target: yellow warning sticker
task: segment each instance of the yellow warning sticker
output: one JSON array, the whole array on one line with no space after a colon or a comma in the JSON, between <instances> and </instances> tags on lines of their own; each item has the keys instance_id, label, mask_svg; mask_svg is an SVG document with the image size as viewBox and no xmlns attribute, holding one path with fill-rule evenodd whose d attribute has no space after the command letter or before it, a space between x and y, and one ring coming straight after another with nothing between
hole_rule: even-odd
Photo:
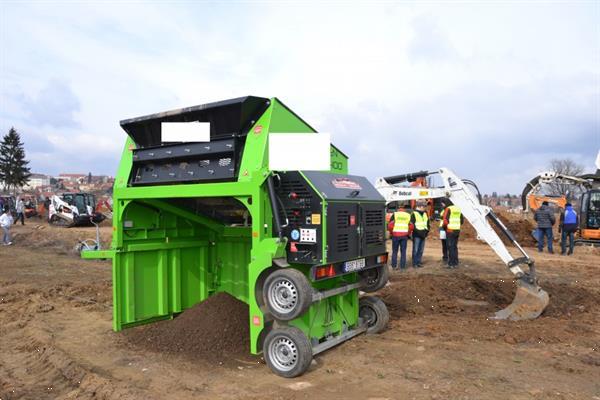
<instances>
[{"instance_id":1,"label":"yellow warning sticker","mask_svg":"<svg viewBox=\"0 0 600 400\"><path fill-rule=\"evenodd\" d=\"M312 214L311 219L311 223L314 225L320 225L321 223L321 214Z\"/></svg>"}]
</instances>

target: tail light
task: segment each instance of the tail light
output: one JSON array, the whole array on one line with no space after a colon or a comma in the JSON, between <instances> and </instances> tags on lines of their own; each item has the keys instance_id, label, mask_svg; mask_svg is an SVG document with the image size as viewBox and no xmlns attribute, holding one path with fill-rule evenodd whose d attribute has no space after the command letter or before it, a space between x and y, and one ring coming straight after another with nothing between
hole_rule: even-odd
<instances>
[{"instance_id":1,"label":"tail light","mask_svg":"<svg viewBox=\"0 0 600 400\"><path fill-rule=\"evenodd\" d=\"M377 256L377 264L383 264L387 263L388 257L388 255L386 254L382 255Z\"/></svg>"},{"instance_id":2,"label":"tail light","mask_svg":"<svg viewBox=\"0 0 600 400\"><path fill-rule=\"evenodd\" d=\"M315 275L316 279L320 279L332 277L336 275L335 273L335 269L333 265L334 264L329 264L329 265L317 267L315 273Z\"/></svg>"}]
</instances>

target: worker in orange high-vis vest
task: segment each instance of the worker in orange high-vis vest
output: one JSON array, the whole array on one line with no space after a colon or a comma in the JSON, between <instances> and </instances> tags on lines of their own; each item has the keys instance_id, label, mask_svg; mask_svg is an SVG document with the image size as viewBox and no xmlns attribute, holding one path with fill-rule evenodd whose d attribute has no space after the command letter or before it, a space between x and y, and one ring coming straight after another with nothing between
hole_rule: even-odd
<instances>
[{"instance_id":1,"label":"worker in orange high-vis vest","mask_svg":"<svg viewBox=\"0 0 600 400\"><path fill-rule=\"evenodd\" d=\"M392 239L392 258L391 265L394 270L397 270L397 261L398 251L400 248L400 270L406 270L406 253L408 240L413 230L413 225L411 222L411 215L404 207L400 206L390 219L388 226Z\"/></svg>"},{"instance_id":2,"label":"worker in orange high-vis vest","mask_svg":"<svg viewBox=\"0 0 600 400\"><path fill-rule=\"evenodd\" d=\"M464 221L464 218L459 208L454 205L450 205L444 210L442 218L442 225L445 230L448 252L448 268L457 268L459 263L458 248L458 243L461 227Z\"/></svg>"}]
</instances>

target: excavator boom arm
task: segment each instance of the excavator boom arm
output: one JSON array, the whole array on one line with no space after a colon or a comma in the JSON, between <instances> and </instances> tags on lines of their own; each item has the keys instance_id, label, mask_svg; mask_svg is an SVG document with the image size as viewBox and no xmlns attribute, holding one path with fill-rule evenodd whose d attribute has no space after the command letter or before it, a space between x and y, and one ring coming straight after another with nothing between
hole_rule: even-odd
<instances>
[{"instance_id":1,"label":"excavator boom arm","mask_svg":"<svg viewBox=\"0 0 600 400\"><path fill-rule=\"evenodd\" d=\"M395 175L390 183L387 178L378 178L374 185L388 203L392 202L445 197L460 209L465 218L469 221L477 233L479 238L485 241L518 279L517 283L518 287L516 296L512 303L506 308L497 312L494 318L503 319L532 319L537 317L543 312L549 301L548 294L537 285L537 281L534 262L516 240L512 234L493 212L489 207L481 204L479 199L467 185L473 182L461 179L449 169L441 168L437 171L428 174L438 173L442 177L444 188L399 187L402 177L415 175L411 174ZM489 223L488 219L492 221L505 236L512 242L523 256L518 258L513 257L496 232ZM528 265L527 273L522 269L522 265Z\"/></svg>"}]
</instances>

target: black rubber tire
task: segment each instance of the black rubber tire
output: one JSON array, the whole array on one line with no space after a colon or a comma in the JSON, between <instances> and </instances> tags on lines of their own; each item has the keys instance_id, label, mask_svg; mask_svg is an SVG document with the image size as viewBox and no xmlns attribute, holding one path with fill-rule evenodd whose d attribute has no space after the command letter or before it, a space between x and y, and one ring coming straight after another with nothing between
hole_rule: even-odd
<instances>
[{"instance_id":1,"label":"black rubber tire","mask_svg":"<svg viewBox=\"0 0 600 400\"><path fill-rule=\"evenodd\" d=\"M363 285L360 290L361 290L367 293L371 293L376 291L384 287L387 283L389 279L389 269L387 265L381 265L381 266L363 271L359 272L359 275Z\"/></svg>"},{"instance_id":2,"label":"black rubber tire","mask_svg":"<svg viewBox=\"0 0 600 400\"><path fill-rule=\"evenodd\" d=\"M378 296L364 296L359 299L359 316L367 321L368 325L366 333L369 334L376 334L382 332L386 327L389 321L389 312L384 302Z\"/></svg>"},{"instance_id":3,"label":"black rubber tire","mask_svg":"<svg viewBox=\"0 0 600 400\"><path fill-rule=\"evenodd\" d=\"M290 268L278 269L267 276L263 286L263 300L268 310L275 319L283 321L287 321L292 320L303 314L309 308L312 303L313 288L304 274L296 269ZM282 296L275 296L276 287L280 288Z\"/></svg>"},{"instance_id":4,"label":"black rubber tire","mask_svg":"<svg viewBox=\"0 0 600 400\"><path fill-rule=\"evenodd\" d=\"M299 329L295 327L284 327L282 328L276 328L270 331L265 338L263 346L263 356L267 365L277 375L287 378L291 378L296 377L304 373L309 367L313 358L312 351L312 347L306 335Z\"/></svg>"}]
</instances>

